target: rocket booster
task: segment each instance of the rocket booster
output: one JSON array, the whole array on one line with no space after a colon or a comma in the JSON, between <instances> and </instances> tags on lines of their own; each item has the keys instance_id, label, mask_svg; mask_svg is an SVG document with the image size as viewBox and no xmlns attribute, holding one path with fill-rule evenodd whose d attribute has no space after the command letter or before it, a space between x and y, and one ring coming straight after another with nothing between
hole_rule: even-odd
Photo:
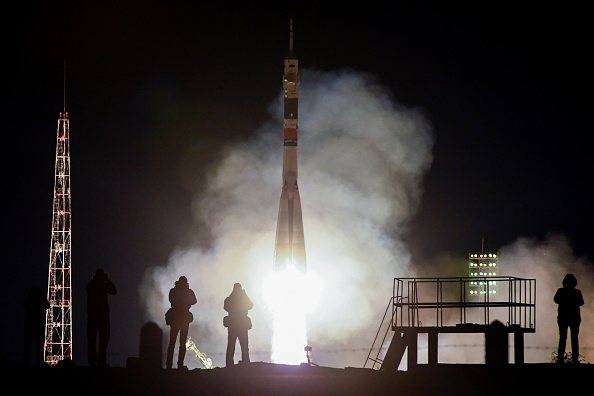
<instances>
[{"instance_id":1,"label":"rocket booster","mask_svg":"<svg viewBox=\"0 0 594 396\"><path fill-rule=\"evenodd\" d=\"M274 261L274 270L278 272L283 270L289 266L293 266L300 271L306 272L305 247L301 205L297 181L298 108L299 86L298 60L293 51L293 40L292 21L291 19L290 32L289 52L284 62L284 74L283 78L284 98L284 135L283 158L282 187L277 224Z\"/></svg>"}]
</instances>

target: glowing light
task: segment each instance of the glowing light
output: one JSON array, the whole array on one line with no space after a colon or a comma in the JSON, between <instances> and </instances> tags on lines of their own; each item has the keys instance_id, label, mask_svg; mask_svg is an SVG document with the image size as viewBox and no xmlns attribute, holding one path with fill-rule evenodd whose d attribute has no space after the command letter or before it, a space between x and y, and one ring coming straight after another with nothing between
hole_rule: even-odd
<instances>
[{"instance_id":1,"label":"glowing light","mask_svg":"<svg viewBox=\"0 0 594 396\"><path fill-rule=\"evenodd\" d=\"M264 291L266 300L273 312L274 319L271 361L276 363L289 364L299 364L306 361L306 354L303 350L307 344L306 319L307 313L314 309L319 299L320 285L315 276L306 274L289 265L285 271L272 273L268 276L264 283Z\"/></svg>"}]
</instances>

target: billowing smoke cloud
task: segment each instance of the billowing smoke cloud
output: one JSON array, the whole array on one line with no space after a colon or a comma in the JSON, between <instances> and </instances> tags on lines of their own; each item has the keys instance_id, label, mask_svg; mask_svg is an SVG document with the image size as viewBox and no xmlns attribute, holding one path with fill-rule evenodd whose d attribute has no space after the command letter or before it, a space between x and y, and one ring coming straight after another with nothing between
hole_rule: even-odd
<instances>
[{"instance_id":1,"label":"billowing smoke cloud","mask_svg":"<svg viewBox=\"0 0 594 396\"><path fill-rule=\"evenodd\" d=\"M389 93L370 77L350 71L334 73L302 71L299 122L299 184L303 209L308 271L320 280L322 289L317 309L308 317L308 336L315 363L330 366L362 366L392 291L392 277L413 275L409 254L398 237L416 210L421 198L421 179L431 163L432 136L430 126L420 112L402 107L393 101ZM145 275L141 290L150 317L164 328L164 314L168 307L167 293L181 274L187 276L199 302L192 309L196 320L190 327L190 334L200 349L211 357L216 365L224 365L226 331L222 325L224 299L230 292L235 281L242 284L254 302L254 308L250 313L254 327L250 332L250 353L253 361L269 361L272 316L263 297L263 280L271 272L282 167L282 100L280 96L271 106L272 121L259 129L250 140L229 148L203 193L195 197L193 207L196 219L210 229L212 244L206 249L199 240L193 248L181 247L171 254L168 266L151 268ZM199 366L198 361L189 356L185 359L189 366ZM352 349L357 352L349 354L339 352Z\"/></svg>"}]
</instances>

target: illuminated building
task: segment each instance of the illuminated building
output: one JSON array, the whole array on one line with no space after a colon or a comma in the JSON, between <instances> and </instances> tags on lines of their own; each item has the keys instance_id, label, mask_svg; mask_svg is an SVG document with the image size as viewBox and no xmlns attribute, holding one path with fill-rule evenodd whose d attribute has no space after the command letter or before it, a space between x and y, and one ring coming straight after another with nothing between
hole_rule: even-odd
<instances>
[{"instance_id":1,"label":"illuminated building","mask_svg":"<svg viewBox=\"0 0 594 396\"><path fill-rule=\"evenodd\" d=\"M471 252L468 259L469 267L469 276L472 278L476 278L476 280L470 280L468 287L469 293L471 296L480 295L487 293L492 294L497 294L497 282L491 278L498 276L498 257L497 253L489 253L481 252L475 253Z\"/></svg>"}]
</instances>

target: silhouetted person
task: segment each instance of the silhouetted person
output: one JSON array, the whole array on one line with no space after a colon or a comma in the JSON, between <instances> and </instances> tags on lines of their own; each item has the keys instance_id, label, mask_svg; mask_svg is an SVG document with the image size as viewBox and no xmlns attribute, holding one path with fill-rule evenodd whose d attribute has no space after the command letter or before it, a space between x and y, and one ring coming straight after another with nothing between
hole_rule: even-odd
<instances>
[{"instance_id":1,"label":"silhouetted person","mask_svg":"<svg viewBox=\"0 0 594 396\"><path fill-rule=\"evenodd\" d=\"M178 359L177 364L180 369L186 368L183 364L186 352L186 343L189 325L193 320L193 315L188 309L197 302L194 292L189 287L186 276L180 276L179 280L175 282L175 287L170 290L169 295L169 299L171 307L166 314L166 324L171 326L169 342L167 351L166 364L167 369L172 368L173 356L178 332L180 336L179 344Z\"/></svg>"},{"instance_id":2,"label":"silhouetted person","mask_svg":"<svg viewBox=\"0 0 594 396\"><path fill-rule=\"evenodd\" d=\"M29 366L32 346L35 345L35 360L37 365L44 365L43 347L45 339L45 328L46 310L51 306L39 286L33 286L29 291L29 295L24 301L25 318L24 331L24 340L23 363Z\"/></svg>"},{"instance_id":3,"label":"silhouetted person","mask_svg":"<svg viewBox=\"0 0 594 396\"><path fill-rule=\"evenodd\" d=\"M110 322L109 313L108 294L115 295L117 292L115 285L109 279L102 269L97 269L95 274L90 282L86 285L87 295L87 328L88 350L88 364L92 367L98 366L102 367L106 366L106 353L107 347L110 337ZM97 335L99 339L99 344L97 350Z\"/></svg>"},{"instance_id":4,"label":"silhouetted person","mask_svg":"<svg viewBox=\"0 0 594 396\"><path fill-rule=\"evenodd\" d=\"M230 314L224 318L224 326L228 328L228 343L226 353L226 366L230 367L234 365L234 357L236 342L238 338L241 349L242 355L241 363L249 363L248 331L252 326L251 320L248 316L248 311L253 308L253 304L239 283L235 283L232 292L224 301L224 309Z\"/></svg>"},{"instance_id":5,"label":"silhouetted person","mask_svg":"<svg viewBox=\"0 0 594 396\"><path fill-rule=\"evenodd\" d=\"M557 319L559 330L558 363L563 363L565 351L568 328L571 332L572 358L574 363L579 363L579 345L578 338L581 319L580 312L580 308L584 303L583 297L581 291L576 288L577 284L577 278L572 274L567 274L564 278L562 282L563 287L558 289L554 297L554 302L558 304L558 315Z\"/></svg>"}]
</instances>

